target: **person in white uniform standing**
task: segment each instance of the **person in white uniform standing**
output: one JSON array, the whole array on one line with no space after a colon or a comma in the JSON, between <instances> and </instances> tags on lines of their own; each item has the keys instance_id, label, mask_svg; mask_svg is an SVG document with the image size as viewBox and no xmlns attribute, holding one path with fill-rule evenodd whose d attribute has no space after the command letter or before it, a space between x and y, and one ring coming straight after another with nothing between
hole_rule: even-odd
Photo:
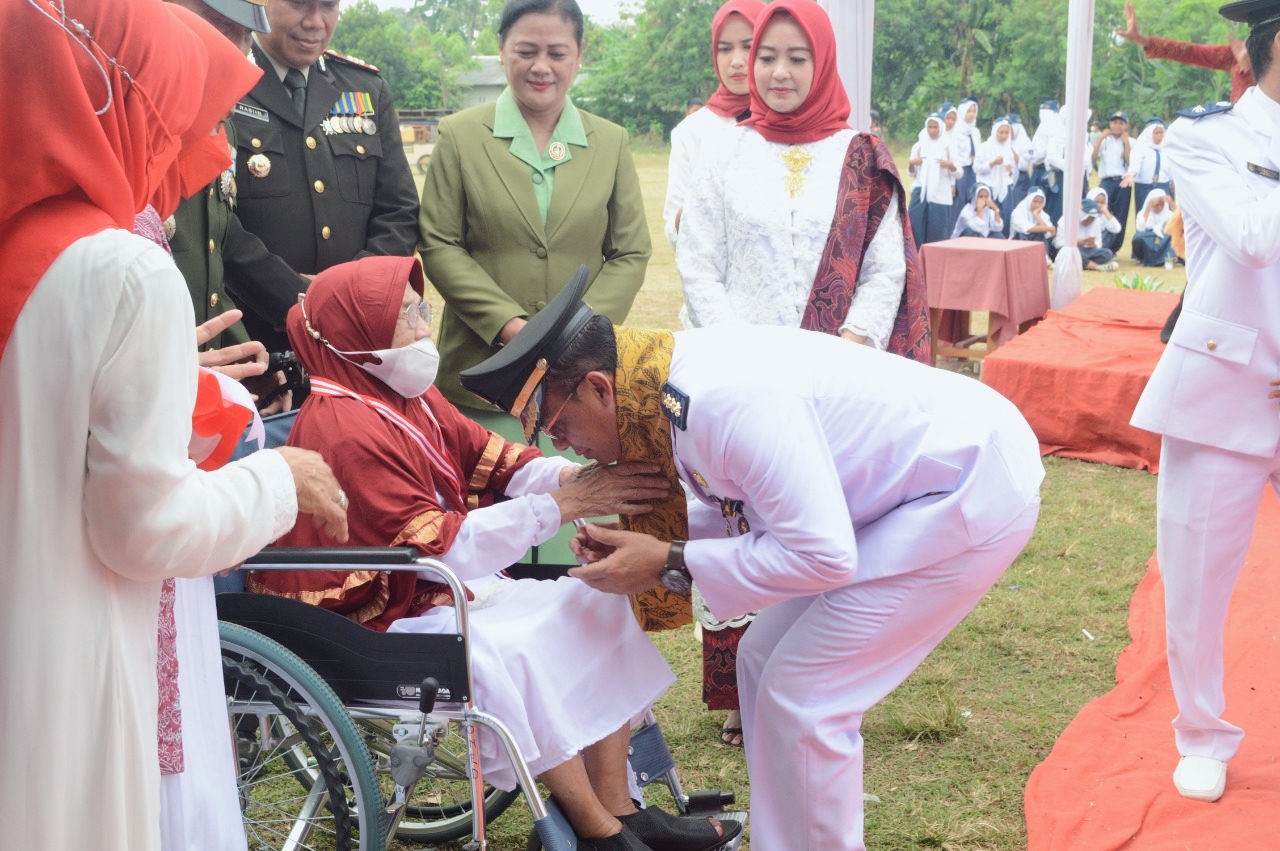
<instances>
[{"instance_id":1,"label":"person in white uniform standing","mask_svg":"<svg viewBox=\"0 0 1280 851\"><path fill-rule=\"evenodd\" d=\"M1165 590L1169 668L1179 713L1173 723L1180 760L1172 779L1183 797L1214 802L1225 792L1227 763L1238 749L1244 731L1225 720L1223 631L1230 598L1250 543L1261 489L1269 482L1280 491L1280 412L1269 394L1280 367L1280 115L1280 0L1246 0L1220 7L1225 18L1250 24L1247 48L1257 81L1234 106L1227 102L1193 107L1170 127L1163 147L1177 174L1187 245L1188 288L1181 317L1132 417L1132 425L1163 435L1158 498L1158 554Z\"/></svg>"},{"instance_id":2,"label":"person in white uniform standing","mask_svg":"<svg viewBox=\"0 0 1280 851\"><path fill-rule=\"evenodd\" d=\"M716 617L761 611L740 645L739 679L751 792L752 845L762 849L854 851L863 847L861 718L904 679L976 604L1021 551L1036 525L1043 472L1037 439L1013 405L981 383L826 335L793 328L725 326L664 333L617 328L582 302L584 275L534 320L497 355L460 375L463 386L601 465L636 456L660 463L691 490L686 534L667 538L591 525L573 544L586 564L570 571L594 588L615 593L687 589L694 579Z\"/></svg>"}]
</instances>

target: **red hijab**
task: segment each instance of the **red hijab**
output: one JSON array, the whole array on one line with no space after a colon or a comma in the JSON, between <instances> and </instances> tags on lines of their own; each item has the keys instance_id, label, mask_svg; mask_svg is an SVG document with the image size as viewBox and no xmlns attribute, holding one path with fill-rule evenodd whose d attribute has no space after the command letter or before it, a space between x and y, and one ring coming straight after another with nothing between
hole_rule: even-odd
<instances>
[{"instance_id":1,"label":"red hijab","mask_svg":"<svg viewBox=\"0 0 1280 851\"><path fill-rule=\"evenodd\" d=\"M373 256L332 267L316 277L307 289L304 303L291 308L286 324L290 342L303 366L316 378L326 379L386 406L432 438L448 459L449 471L439 469L401 426L360 400L319 393L315 382L290 434L288 444L317 451L325 457L349 497L349 546L415 545L424 555L438 556L449 551L470 508L493 503L494 494L504 491L513 472L539 455L536 449L511 445L462 415L433 387L419 399L406 400L365 371L336 355L308 332L301 307L313 329L342 351L371 351L391 347L407 281L420 295L425 285L420 263L414 258ZM253 590L305 599L382 631L399 618L415 616L450 599L445 587L419 580L412 572L272 572L252 575L248 586ZM312 523L300 523L278 543L283 546L334 546Z\"/></svg>"},{"instance_id":2,"label":"red hijab","mask_svg":"<svg viewBox=\"0 0 1280 851\"><path fill-rule=\"evenodd\" d=\"M167 8L200 39L208 56L209 72L205 79L197 113L189 129L180 135L181 147L175 166L167 172L151 202L163 219L175 211L181 198L190 197L203 189L221 172L230 166L232 161L225 133L221 125L239 97L248 92L262 75L262 70L253 64L223 35L197 14L176 4L166 4Z\"/></svg>"},{"instance_id":3,"label":"red hijab","mask_svg":"<svg viewBox=\"0 0 1280 851\"><path fill-rule=\"evenodd\" d=\"M774 0L756 21L750 58L751 70L750 79L751 117L741 123L753 127L768 141L789 144L804 144L820 140L848 127L851 106L837 69L835 37L828 14L813 0ZM793 112L785 114L775 112L766 105L756 86L754 68L762 36L771 22L781 13L787 13L793 18L809 40L813 53L814 75L810 91L804 102Z\"/></svg>"},{"instance_id":4,"label":"red hijab","mask_svg":"<svg viewBox=\"0 0 1280 851\"><path fill-rule=\"evenodd\" d=\"M720 82L718 87L706 103L706 107L722 117L735 118L748 110L751 105L751 94L739 95L733 94L727 87L719 75L718 58L718 42L723 28L733 13L742 16L750 25L754 25L758 17L765 9L764 0L728 0L715 14L712 24L712 49L713 67ZM750 62L748 68L748 78L752 76Z\"/></svg>"},{"instance_id":5,"label":"red hijab","mask_svg":"<svg viewBox=\"0 0 1280 851\"><path fill-rule=\"evenodd\" d=\"M179 134L189 129L197 115L207 64L206 52L198 37L158 0L10 0L0 4L0 114L24 117L25 145L31 156L0 157L0 326L0 356L25 301L56 257L75 240L108 228L132 229L134 217L153 195L179 152ZM79 21L93 38L73 37L59 24L64 6L66 18Z\"/></svg>"}]
</instances>

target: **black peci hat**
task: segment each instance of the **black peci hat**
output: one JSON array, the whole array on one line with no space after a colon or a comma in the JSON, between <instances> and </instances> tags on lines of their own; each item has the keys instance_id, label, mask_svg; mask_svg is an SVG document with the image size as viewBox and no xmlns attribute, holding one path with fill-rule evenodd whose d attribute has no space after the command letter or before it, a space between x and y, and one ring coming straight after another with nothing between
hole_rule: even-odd
<instances>
[{"instance_id":1,"label":"black peci hat","mask_svg":"<svg viewBox=\"0 0 1280 851\"><path fill-rule=\"evenodd\" d=\"M265 10L265 0L203 0L204 4L211 8L232 21L253 31L266 33L270 31Z\"/></svg>"},{"instance_id":2,"label":"black peci hat","mask_svg":"<svg viewBox=\"0 0 1280 851\"><path fill-rule=\"evenodd\" d=\"M571 280L542 311L533 316L509 343L489 358L459 375L460 383L470 392L521 419L526 439L531 443L541 425L542 379L590 319L597 314L582 299L588 284L589 268L583 264Z\"/></svg>"},{"instance_id":3,"label":"black peci hat","mask_svg":"<svg viewBox=\"0 0 1280 851\"><path fill-rule=\"evenodd\" d=\"M1239 2L1228 3L1219 8L1219 14L1228 20L1248 24L1251 29L1275 22L1280 20L1280 0L1239 0Z\"/></svg>"}]
</instances>

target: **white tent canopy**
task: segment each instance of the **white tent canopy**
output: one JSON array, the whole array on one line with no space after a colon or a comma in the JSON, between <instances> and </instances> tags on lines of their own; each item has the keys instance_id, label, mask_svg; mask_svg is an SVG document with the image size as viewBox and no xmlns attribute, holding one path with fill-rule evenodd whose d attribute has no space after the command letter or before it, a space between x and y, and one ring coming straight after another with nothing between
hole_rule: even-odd
<instances>
[{"instance_id":1,"label":"white tent canopy","mask_svg":"<svg viewBox=\"0 0 1280 851\"><path fill-rule=\"evenodd\" d=\"M1080 193L1068 188L1082 186L1091 70L1095 0L1070 0L1069 11L1064 120L1067 136L1067 165L1063 182L1064 246L1055 264L1051 306L1060 310L1080 295L1082 274L1077 241L1081 203ZM858 131L870 128L871 90L875 0L818 0L831 17L838 47L838 67L852 106L851 123Z\"/></svg>"}]
</instances>

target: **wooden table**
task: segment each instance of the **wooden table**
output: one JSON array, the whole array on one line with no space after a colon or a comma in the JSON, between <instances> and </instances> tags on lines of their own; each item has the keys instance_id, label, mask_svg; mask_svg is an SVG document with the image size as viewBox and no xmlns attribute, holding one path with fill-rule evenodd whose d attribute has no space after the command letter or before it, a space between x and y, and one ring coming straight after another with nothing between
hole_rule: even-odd
<instances>
[{"instance_id":1,"label":"wooden table","mask_svg":"<svg viewBox=\"0 0 1280 851\"><path fill-rule=\"evenodd\" d=\"M1049 309L1048 279L1045 247L1041 242L965 237L922 245L920 256L930 310L932 351L935 360L941 356L981 359L1019 333L1023 325L1042 318ZM973 311L988 312L988 334L966 338L968 313ZM944 325L950 329L943 338L954 345L940 346L939 341ZM951 319L944 314L949 311L961 311L964 315ZM971 348L974 343L985 341L986 351Z\"/></svg>"}]
</instances>

